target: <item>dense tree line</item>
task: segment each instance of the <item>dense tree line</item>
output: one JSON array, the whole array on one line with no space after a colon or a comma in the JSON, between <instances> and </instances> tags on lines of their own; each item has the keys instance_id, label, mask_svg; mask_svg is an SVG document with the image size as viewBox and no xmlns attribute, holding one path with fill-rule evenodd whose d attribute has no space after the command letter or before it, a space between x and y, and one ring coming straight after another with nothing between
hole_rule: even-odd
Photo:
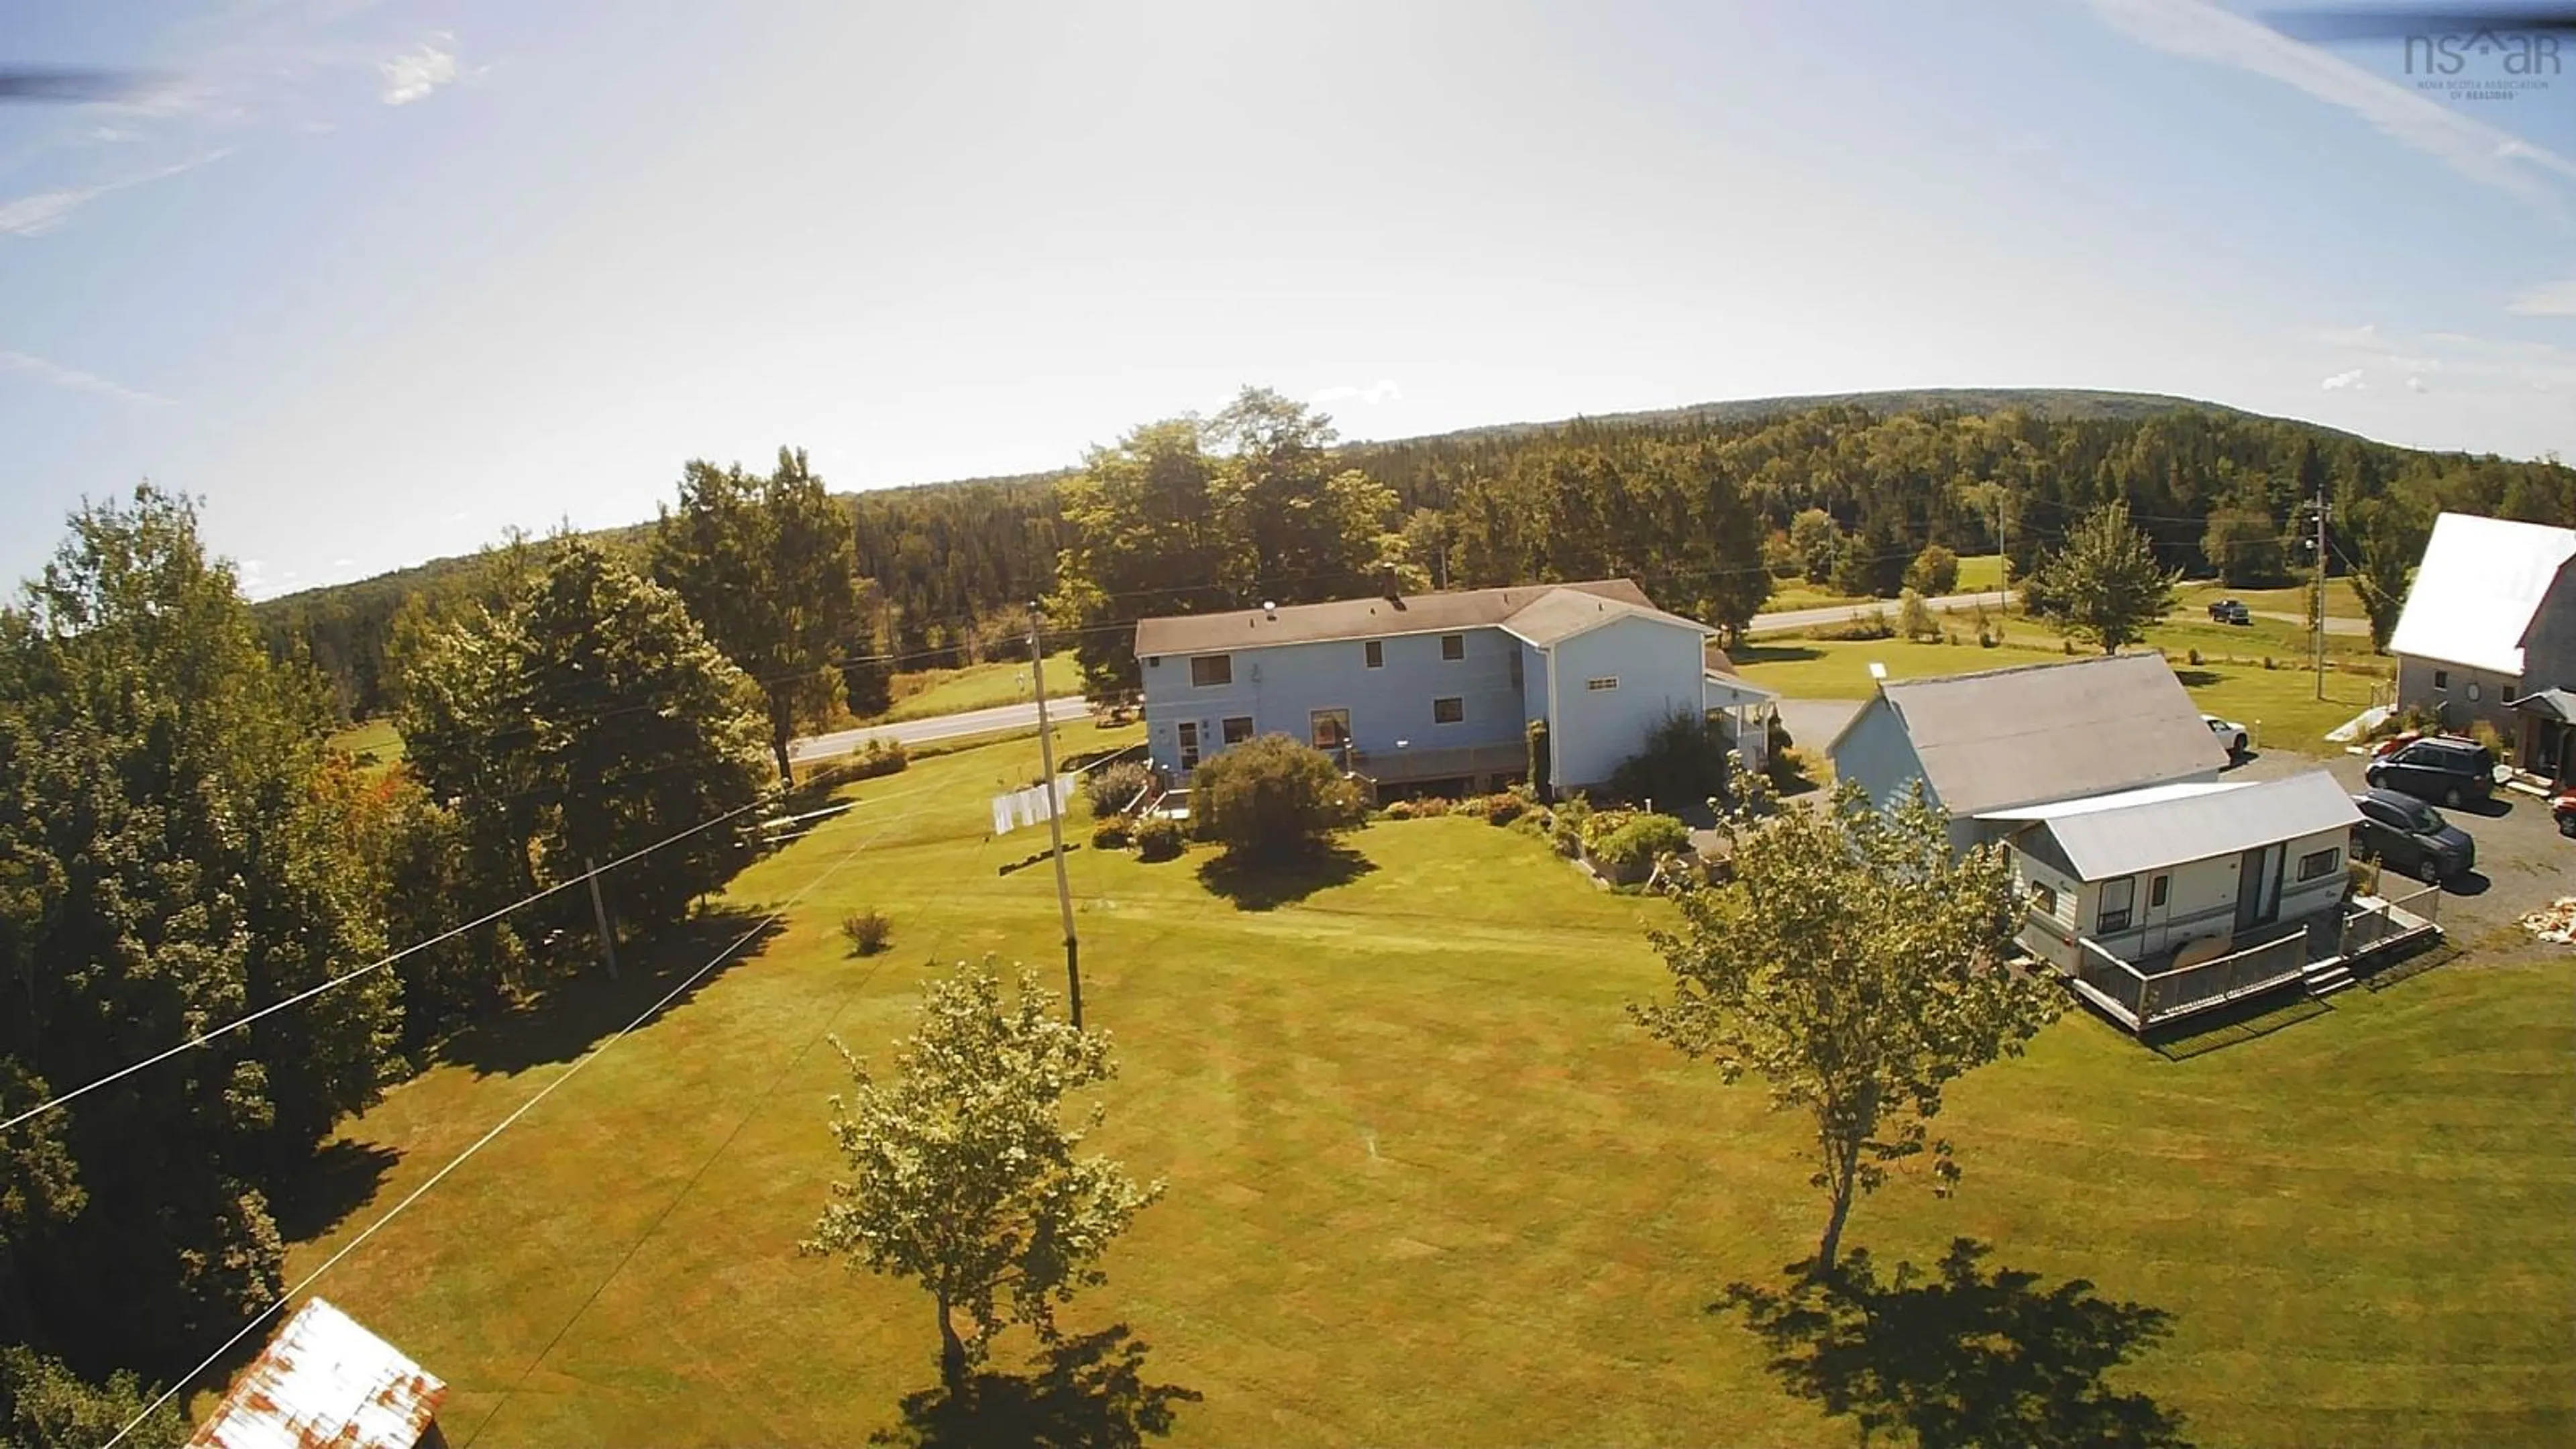
<instances>
[{"instance_id":1,"label":"dense tree line","mask_svg":"<svg viewBox=\"0 0 2576 1449\"><path fill-rule=\"evenodd\" d=\"M592 930L587 896L565 890L251 1022L244 1017L706 821L718 822L618 868L606 888L623 931L673 923L745 861L750 811L770 788L765 694L710 641L681 599L599 544L569 537L493 550L437 597L406 600L381 656L398 676L408 763L371 771L328 743L338 715L320 671L266 649L230 566L205 554L191 503L149 487L74 515L69 541L0 619L0 1119L91 1087L0 1134L0 1434L45 1443L129 1416L141 1403L129 1370L166 1373L223 1339L282 1291L283 1246L272 1203L301 1180L336 1123L413 1069L438 1038L593 955L588 938L550 950L549 937ZM823 553L847 586L847 536L835 522ZM109 1082L109 1074L193 1042L189 1049ZM806 506L823 495L797 479L785 490ZM157 1422L144 1442L169 1443L173 1422Z\"/></svg>"},{"instance_id":2,"label":"dense tree line","mask_svg":"<svg viewBox=\"0 0 2576 1449\"><path fill-rule=\"evenodd\" d=\"M2249 587L2303 578L2311 564L2307 502L2330 501L2329 568L2353 575L2384 637L2435 514L2445 508L2555 524L2576 524L2576 471L2557 464L2398 449L2307 424L2143 398L1979 397L1994 409L1973 413L1940 402L1891 413L1858 400L1783 412L1719 407L1382 443L1341 444L1326 419L1255 388L1216 417L1139 426L1065 475L885 489L838 500L848 511L862 600L848 647L916 669L1022 655L1027 600L1055 593L1061 622L1111 625L1154 611L1294 601L1375 585L1374 569L1392 566L1415 588L1624 573L1639 577L1660 601L1723 625L1759 606L1764 574L1893 598L1923 547L1973 554L2006 549L2022 578L2099 504L2124 501L2164 567ZM409 599L459 588L471 569L453 562L275 602L259 611L273 654L309 656L353 716L390 710L399 679L394 623ZM1087 602L1088 572L1136 584L1140 536L1186 546L1138 586ZM1167 512L1139 518L1118 499L1140 486ZM879 685L866 677L845 682L844 695L862 711ZM610 540L642 555L651 535L639 528Z\"/></svg>"}]
</instances>

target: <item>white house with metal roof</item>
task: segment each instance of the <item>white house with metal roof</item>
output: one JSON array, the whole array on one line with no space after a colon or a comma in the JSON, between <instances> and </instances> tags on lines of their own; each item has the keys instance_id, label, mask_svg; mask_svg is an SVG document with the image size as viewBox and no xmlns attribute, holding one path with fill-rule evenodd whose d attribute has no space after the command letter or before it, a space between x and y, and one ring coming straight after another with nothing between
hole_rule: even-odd
<instances>
[{"instance_id":1,"label":"white house with metal roof","mask_svg":"<svg viewBox=\"0 0 2576 1449\"><path fill-rule=\"evenodd\" d=\"M2024 934L2045 929L2063 940L2081 935L2125 960L2146 965L2170 960L2200 942L2215 941L2230 949L2249 934L2279 935L2277 927L2336 909L2345 889L2344 853L2360 817L2348 793L2326 772L2319 770L2265 782L2189 782L1994 812L1985 817L2011 829L2006 837L2017 880L2033 902Z\"/></svg>"},{"instance_id":2,"label":"white house with metal roof","mask_svg":"<svg viewBox=\"0 0 2576 1449\"><path fill-rule=\"evenodd\" d=\"M2556 780L2576 775L2576 530L2456 513L2438 516L2388 648L2398 659L2398 705L2437 709L2446 727L2461 728L2482 719L2497 728L2520 767Z\"/></svg>"},{"instance_id":3,"label":"white house with metal roof","mask_svg":"<svg viewBox=\"0 0 2576 1449\"><path fill-rule=\"evenodd\" d=\"M1838 780L1858 781L1882 808L1894 805L1920 780L1932 802L1949 814L1953 846L1962 848L1999 837L2013 821L2001 812L2153 786L2217 781L2230 756L2161 656L2150 652L2010 667L1933 679L1884 682L1826 748Z\"/></svg>"},{"instance_id":4,"label":"white house with metal roof","mask_svg":"<svg viewBox=\"0 0 2576 1449\"><path fill-rule=\"evenodd\" d=\"M1449 783L1478 789L1527 771L1527 725L1546 720L1554 785L1562 789L1598 786L1641 748L1656 725L1677 713L1700 717L1713 707L1704 648L1713 628L1657 608L1632 580L1609 580L1376 597L1145 619L1136 630L1149 752L1156 765L1179 779L1224 749L1262 735L1286 734L1336 755L1350 770L1383 784ZM1729 685L1722 703L1737 713L1759 709L1759 689Z\"/></svg>"}]
</instances>

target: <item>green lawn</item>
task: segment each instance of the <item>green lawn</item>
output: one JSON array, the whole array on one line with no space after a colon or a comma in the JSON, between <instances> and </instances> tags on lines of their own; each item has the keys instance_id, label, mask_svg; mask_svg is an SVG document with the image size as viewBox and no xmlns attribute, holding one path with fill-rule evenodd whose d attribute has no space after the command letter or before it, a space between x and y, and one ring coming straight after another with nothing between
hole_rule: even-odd
<instances>
[{"instance_id":1,"label":"green lawn","mask_svg":"<svg viewBox=\"0 0 2576 1449\"><path fill-rule=\"evenodd\" d=\"M1005 661L944 669L897 673L891 680L892 705L885 713L860 722L864 723L894 722L985 709L1034 699L1027 663ZM1050 698L1069 698L1079 693L1079 676L1073 654L1066 652L1047 656L1045 664Z\"/></svg>"},{"instance_id":2,"label":"green lawn","mask_svg":"<svg viewBox=\"0 0 2576 1449\"><path fill-rule=\"evenodd\" d=\"M334 735L330 743L363 760L372 758L375 763L388 766L400 762L405 756L404 743L392 720L381 718L356 723Z\"/></svg>"},{"instance_id":3,"label":"green lawn","mask_svg":"<svg viewBox=\"0 0 2576 1449\"><path fill-rule=\"evenodd\" d=\"M1782 612L1840 606L1866 607L1881 603L1893 611L1896 601L1850 596L1806 582L1802 579L1774 579L1771 594L1762 606L1762 612ZM1958 582L1951 593L1968 593L1994 590L2000 587L2001 555L1961 556Z\"/></svg>"},{"instance_id":4,"label":"green lawn","mask_svg":"<svg viewBox=\"0 0 2576 1449\"><path fill-rule=\"evenodd\" d=\"M1115 1034L1123 1066L1098 1145L1171 1182L1067 1317L1082 1330L1124 1320L1155 1347L1148 1374L1206 1394L1181 1412L1177 1444L1817 1445L1855 1441L1776 1389L1745 1333L1700 1311L1729 1280L1767 1276L1809 1248L1822 1220L1794 1122L1640 1036L1620 1010L1662 979L1641 933L1667 906L1593 890L1530 838L1460 818L1374 825L1354 840L1364 871L1278 909L1244 912L1206 892L1191 858L1153 866L1084 849L1072 855L1090 1022ZM2568 998L2576 972L2562 955L2537 965L2450 965L2383 992L2348 991L2316 1020L2182 1062L2079 1015L1957 1090L1943 1119L1968 1175L1946 1203L1911 1173L1857 1210L1851 1242L1926 1262L1956 1233L1990 1240L2001 1263L2169 1310L2175 1334L2122 1379L2184 1414L2202 1444L2564 1444L2576 1435L2576 1174L2564 1128L2576 1108ZM844 1083L823 1034L875 1054L908 1025L926 964L995 951L1061 980L1053 881L1043 865L996 874L1038 850L1042 830L985 841L985 795L1034 771L1034 740L971 748L847 790L862 806L743 874L726 902L753 912L813 887L777 935L601 1058L325 1277L319 1290L451 1383L442 1423L458 1445L856 1443L934 1376L930 1307L916 1291L794 1255L834 1173L823 1099ZM348 1129L350 1159L399 1152L363 1209L294 1248L292 1269L310 1268L711 951L700 943L471 1037ZM846 957L832 924L861 904L894 914L895 948L869 961ZM1067 729L1068 748L1134 736Z\"/></svg>"},{"instance_id":5,"label":"green lawn","mask_svg":"<svg viewBox=\"0 0 2576 1449\"><path fill-rule=\"evenodd\" d=\"M2268 590L2230 588L2213 581L2193 581L2182 586L2182 610L2205 618L2208 604L2224 597L2243 601L2251 611L2282 613L2304 619L2311 589L2307 584ZM2328 581L2328 616L2365 620L2367 615L2349 577L2330 577Z\"/></svg>"}]
</instances>

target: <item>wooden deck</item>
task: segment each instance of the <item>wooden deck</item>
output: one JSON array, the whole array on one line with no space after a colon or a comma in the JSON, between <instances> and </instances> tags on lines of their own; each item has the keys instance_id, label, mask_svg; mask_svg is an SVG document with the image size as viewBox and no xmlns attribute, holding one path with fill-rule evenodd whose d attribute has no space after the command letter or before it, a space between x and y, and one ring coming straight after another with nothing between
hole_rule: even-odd
<instances>
[{"instance_id":1,"label":"wooden deck","mask_svg":"<svg viewBox=\"0 0 2576 1449\"><path fill-rule=\"evenodd\" d=\"M2338 910L2279 925L2254 944L2207 962L2176 970L2169 952L2150 962L2130 962L2110 952L2088 937L2064 935L2037 917L2028 918L2035 929L2024 934L2026 947L2036 938L2035 956L2055 967L2077 993L2137 1034L2176 1020L2297 985L2320 995L2349 983L2355 967L2438 932L2438 888L2427 887L2398 902L2360 895Z\"/></svg>"}]
</instances>

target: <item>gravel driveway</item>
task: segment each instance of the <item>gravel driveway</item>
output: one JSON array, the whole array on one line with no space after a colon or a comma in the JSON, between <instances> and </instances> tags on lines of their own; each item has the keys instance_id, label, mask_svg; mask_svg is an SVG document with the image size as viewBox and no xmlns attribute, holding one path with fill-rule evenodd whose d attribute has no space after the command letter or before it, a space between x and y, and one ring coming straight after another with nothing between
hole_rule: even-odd
<instances>
[{"instance_id":1,"label":"gravel driveway","mask_svg":"<svg viewBox=\"0 0 2576 1449\"><path fill-rule=\"evenodd\" d=\"M2576 841L2558 835L2544 800L2501 789L2487 804L2442 810L2445 817L2475 838L2478 870L2445 888L2439 920L2453 943L2469 947L2518 921L2519 917L2564 895L2576 894ZM2340 754L2324 759L2276 749L2253 756L2234 768L2228 777L2258 780L2284 777L2323 765L2352 793L2364 789L2364 758Z\"/></svg>"}]
</instances>

